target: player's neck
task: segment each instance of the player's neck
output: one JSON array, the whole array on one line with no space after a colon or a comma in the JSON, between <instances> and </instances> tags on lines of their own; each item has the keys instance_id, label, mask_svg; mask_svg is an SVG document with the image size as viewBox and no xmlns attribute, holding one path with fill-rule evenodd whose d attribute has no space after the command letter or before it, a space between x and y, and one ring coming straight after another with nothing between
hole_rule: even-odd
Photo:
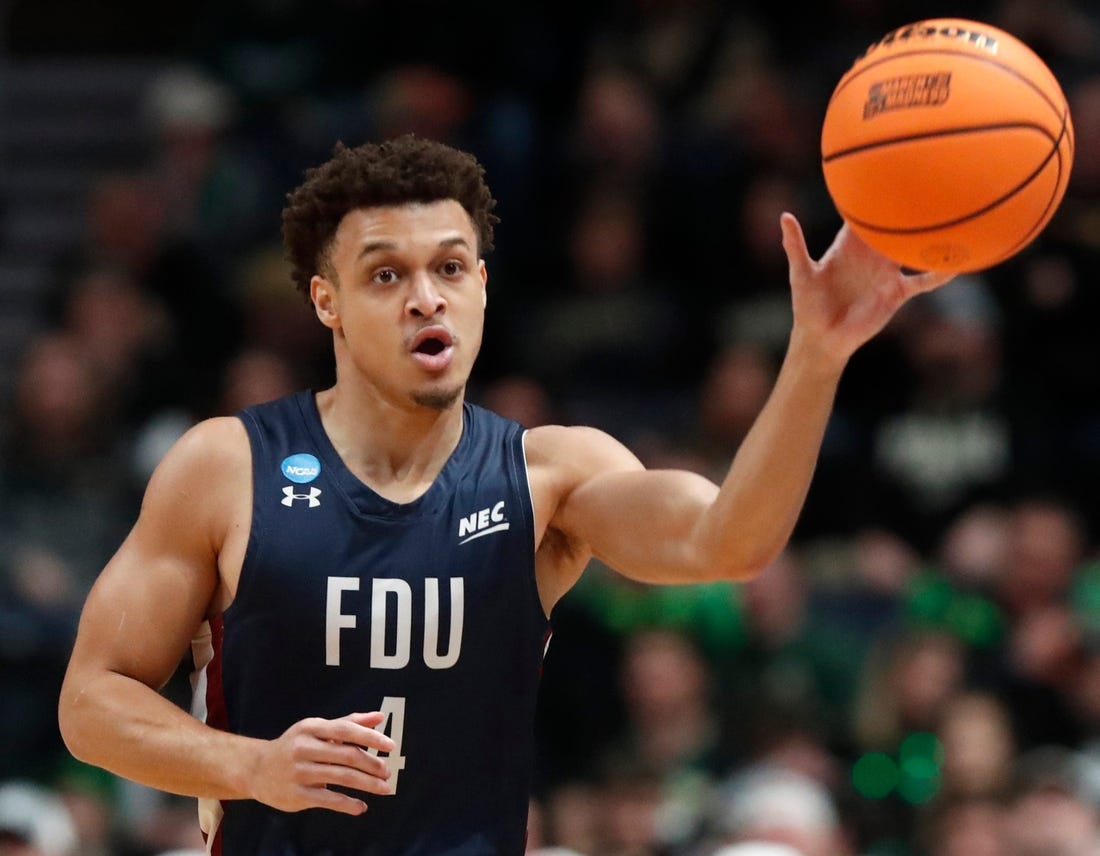
<instances>
[{"instance_id":1,"label":"player's neck","mask_svg":"<svg viewBox=\"0 0 1100 856\"><path fill-rule=\"evenodd\" d=\"M364 482L383 495L398 501L408 501L426 490L447 461L460 439L463 425L462 395L449 407L443 410L413 405L397 406L376 396L351 395L337 386L317 394L317 403L324 429L347 467Z\"/></svg>"}]
</instances>

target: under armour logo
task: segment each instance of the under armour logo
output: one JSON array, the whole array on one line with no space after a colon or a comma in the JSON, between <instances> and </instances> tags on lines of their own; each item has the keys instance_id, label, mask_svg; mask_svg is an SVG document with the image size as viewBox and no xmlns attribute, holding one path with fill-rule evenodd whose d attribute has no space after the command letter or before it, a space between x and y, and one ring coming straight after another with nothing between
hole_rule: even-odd
<instances>
[{"instance_id":1,"label":"under armour logo","mask_svg":"<svg viewBox=\"0 0 1100 856\"><path fill-rule=\"evenodd\" d=\"M280 501L285 506L292 507L295 500L303 500L307 501L310 508L317 507L321 504L318 498L322 492L319 488L311 487L308 493L294 493L294 487L288 485L283 488L284 498Z\"/></svg>"}]
</instances>

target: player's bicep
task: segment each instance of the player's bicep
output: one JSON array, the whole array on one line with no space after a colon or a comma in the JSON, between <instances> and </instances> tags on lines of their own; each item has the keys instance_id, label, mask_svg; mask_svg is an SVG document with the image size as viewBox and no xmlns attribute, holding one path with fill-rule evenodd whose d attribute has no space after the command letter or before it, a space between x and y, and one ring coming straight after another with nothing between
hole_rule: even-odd
<instances>
[{"instance_id":1,"label":"player's bicep","mask_svg":"<svg viewBox=\"0 0 1100 856\"><path fill-rule=\"evenodd\" d=\"M568 450L561 450L572 463L575 482L564 497L555 516L555 525L572 538L582 542L597 557L626 576L651 582L683 582L707 573L693 554L693 530L718 493L716 484L697 474L679 470L646 470L636 456L616 440L598 431L571 436Z\"/></svg>"},{"instance_id":2,"label":"player's bicep","mask_svg":"<svg viewBox=\"0 0 1100 856\"><path fill-rule=\"evenodd\" d=\"M717 486L707 479L691 472L676 470L642 470L601 474L582 484L571 498L569 513L573 529L588 545L594 555L623 575L640 581L656 583L682 583L710 579L712 571L701 563L695 547L694 530L717 494Z\"/></svg>"},{"instance_id":3,"label":"player's bicep","mask_svg":"<svg viewBox=\"0 0 1100 856\"><path fill-rule=\"evenodd\" d=\"M218 583L219 512L228 492L211 485L208 448L219 432L208 430L186 438L168 454L149 482L137 522L95 583L84 606L70 669L109 670L131 677L158 688L172 675L209 607Z\"/></svg>"},{"instance_id":4,"label":"player's bicep","mask_svg":"<svg viewBox=\"0 0 1100 856\"><path fill-rule=\"evenodd\" d=\"M73 668L97 668L120 673L159 688L173 673L203 617L214 589L214 577L207 569L180 556L157 554L138 545L140 538L135 531L103 571L89 595L82 614L73 657Z\"/></svg>"}]
</instances>

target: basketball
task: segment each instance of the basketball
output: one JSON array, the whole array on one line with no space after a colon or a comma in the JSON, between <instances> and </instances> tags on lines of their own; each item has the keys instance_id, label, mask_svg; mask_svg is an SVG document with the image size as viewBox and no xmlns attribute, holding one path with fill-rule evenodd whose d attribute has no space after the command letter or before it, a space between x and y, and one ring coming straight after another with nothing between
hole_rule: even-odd
<instances>
[{"instance_id":1,"label":"basketball","mask_svg":"<svg viewBox=\"0 0 1100 856\"><path fill-rule=\"evenodd\" d=\"M954 18L924 20L895 30L870 46L840 79L828 103L821 132L822 164L826 186L839 214L860 237L884 255L907 268L926 271L974 272L989 268L1021 252L1044 230L1065 195L1074 155L1074 136L1067 101L1056 77L1038 55L1013 35L984 23Z\"/></svg>"}]
</instances>

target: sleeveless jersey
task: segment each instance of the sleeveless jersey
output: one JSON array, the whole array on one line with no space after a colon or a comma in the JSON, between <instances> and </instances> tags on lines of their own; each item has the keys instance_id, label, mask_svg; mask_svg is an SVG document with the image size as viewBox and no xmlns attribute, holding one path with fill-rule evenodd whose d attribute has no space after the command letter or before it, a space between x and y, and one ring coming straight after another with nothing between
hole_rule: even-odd
<instances>
[{"instance_id":1,"label":"sleeveless jersey","mask_svg":"<svg viewBox=\"0 0 1100 856\"><path fill-rule=\"evenodd\" d=\"M549 631L535 584L533 512L520 425L466 402L461 440L430 488L414 502L397 504L372 491L345 467L323 429L312 390L241 411L252 449L253 507L250 537L235 599L196 642L195 711L210 724L243 735L274 739L299 719L381 710L387 718L378 728L392 738L390 795L361 794L369 810L357 818L320 808L288 814L251 800L200 803L200 815L211 853L227 856L476 856L523 854L534 749L534 716L540 669Z\"/></svg>"}]
</instances>

